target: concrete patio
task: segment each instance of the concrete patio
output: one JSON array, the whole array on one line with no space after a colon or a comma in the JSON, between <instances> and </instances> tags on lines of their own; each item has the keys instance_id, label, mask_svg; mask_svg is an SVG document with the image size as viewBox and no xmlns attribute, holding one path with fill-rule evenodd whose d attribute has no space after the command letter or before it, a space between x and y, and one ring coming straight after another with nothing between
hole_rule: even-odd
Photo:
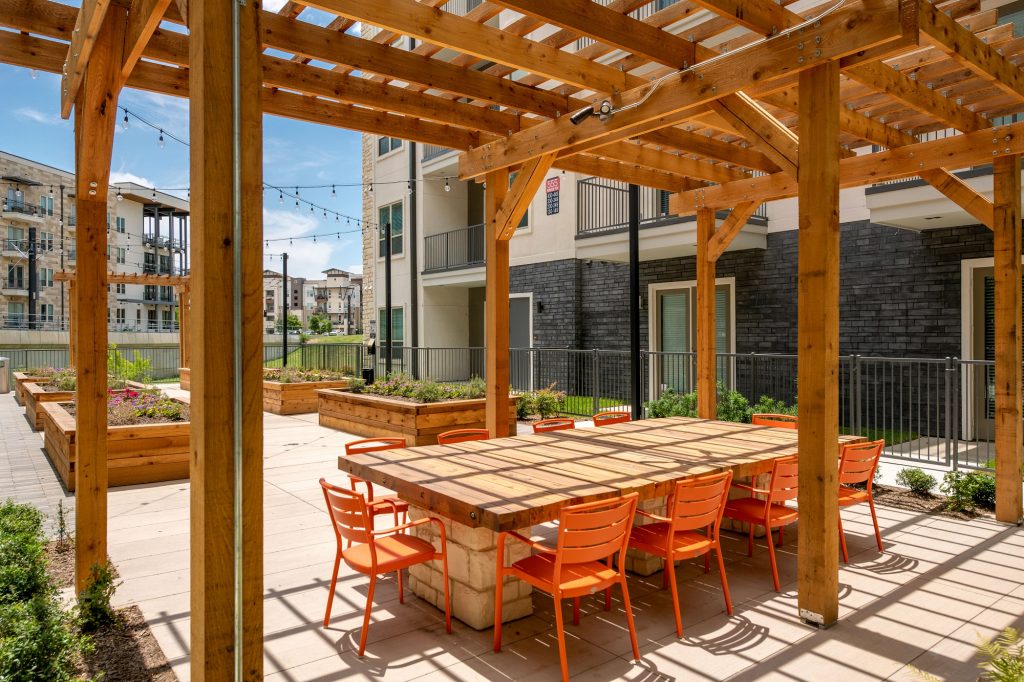
<instances>
[{"instance_id":1,"label":"concrete patio","mask_svg":"<svg viewBox=\"0 0 1024 682\"><path fill-rule=\"evenodd\" d=\"M976 676L975 643L1009 625L1024 626L1024 531L983 519L967 522L879 507L886 553L876 552L866 508L843 511L852 562L840 569L841 622L829 631L813 631L796 620L795 532L789 533L779 558L784 592L772 592L766 551L760 542L752 559L747 558L745 537L725 536L726 563L736 614L726 617L716 573L707 574L694 562L679 569L685 638L675 638L670 595L661 589L661 574L632 580L630 587L643 661L632 662L618 593L609 615L596 600L585 600L581 626L567 628L568 656L573 679L584 680L850 680L921 680L914 667L944 680L973 680ZM534 615L506 626L503 653L491 653L491 631L476 632L456 621L453 635L444 634L443 614L411 595L400 605L393 576L379 583L366 657L354 654L365 601L366 579L342 569L330 629L320 628L335 547L317 479L342 480L335 463L346 435L317 426L315 415L288 417L265 414L265 660L267 680L553 680L559 677L551 600L536 593ZM180 680L189 680L189 486L187 481L114 489L110 493L110 554L123 579L115 601L140 606ZM42 452L42 434L32 433L10 394L0 396L0 497L30 502L54 515L59 499L72 506Z\"/></svg>"}]
</instances>

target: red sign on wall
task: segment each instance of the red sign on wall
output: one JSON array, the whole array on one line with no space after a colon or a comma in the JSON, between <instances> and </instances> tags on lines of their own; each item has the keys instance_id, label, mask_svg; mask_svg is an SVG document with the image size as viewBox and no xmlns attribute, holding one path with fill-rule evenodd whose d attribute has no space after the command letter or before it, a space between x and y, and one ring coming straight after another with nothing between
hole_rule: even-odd
<instances>
[{"instance_id":1,"label":"red sign on wall","mask_svg":"<svg viewBox=\"0 0 1024 682\"><path fill-rule=\"evenodd\" d=\"M559 191L560 187L560 177L558 176L546 179L546 183L545 192L555 192Z\"/></svg>"}]
</instances>

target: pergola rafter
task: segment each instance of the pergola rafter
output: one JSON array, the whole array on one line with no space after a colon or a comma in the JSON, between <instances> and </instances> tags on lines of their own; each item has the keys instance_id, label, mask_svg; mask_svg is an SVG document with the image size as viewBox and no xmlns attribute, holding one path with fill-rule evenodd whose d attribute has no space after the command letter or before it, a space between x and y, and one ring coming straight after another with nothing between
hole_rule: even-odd
<instances>
[{"instance_id":1,"label":"pergola rafter","mask_svg":"<svg viewBox=\"0 0 1024 682\"><path fill-rule=\"evenodd\" d=\"M996 381L997 517L1009 523L1021 520L1020 163L1024 148L1024 123L990 128L998 117L1024 111L1024 78L1013 61L1024 56L1024 43L975 0L850 0L820 5L798 15L774 0L684 0L657 10L644 0L497 0L481 3L460 17L445 10L445 0L289 0L277 13L205 0L84 0L82 10L47 0L0 0L0 61L64 75L60 110L65 117L75 108L80 238L77 276L72 280L73 353L83 372L80 391L101 398L105 321L95 314L108 283L124 278L106 273L101 202L89 198L109 171L112 120L121 86L191 98L192 128L193 276L178 285L183 298L184 362L191 366L194 391L192 550L193 677L200 681L228 668L234 627L232 531L242 534L243 678L261 679L261 531L259 319L260 260L259 215L261 112L456 149L462 177L486 180L487 423L495 436L507 430L509 238L549 169L558 168L672 191L671 212L697 214L699 410L707 418L715 411L714 266L761 202L799 195L801 494L800 610L803 618L826 626L837 618L835 499L839 258L838 189L892 178L920 176L993 231L996 247ZM102 411L81 409L79 417L79 519L87 524L105 513ZM996 200L990 201L947 170L993 162ZM90 562L104 556L105 528L101 523L80 532L79 586ZM230 63L237 67L239 128L232 127ZM571 122L569 116L604 100L614 112ZM325 27L301 19L307 5L334 15ZM914 135L950 128L964 134L922 143ZM239 14L237 51L225 40L233 9ZM231 514L236 490L243 490L243 525ZM220 190L240 182L234 213ZM505 7L523 13L503 26L493 21ZM160 27L161 20L188 26L188 34ZM242 457L237 472L224 453ZM732 210L718 226L715 211Z\"/></svg>"}]
</instances>

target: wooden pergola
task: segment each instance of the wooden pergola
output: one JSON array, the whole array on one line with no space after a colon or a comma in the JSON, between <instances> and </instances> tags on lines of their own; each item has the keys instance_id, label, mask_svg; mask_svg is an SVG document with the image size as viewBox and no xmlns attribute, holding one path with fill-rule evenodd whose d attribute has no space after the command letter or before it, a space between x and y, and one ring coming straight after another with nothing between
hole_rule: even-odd
<instances>
[{"instance_id":1,"label":"wooden pergola","mask_svg":"<svg viewBox=\"0 0 1024 682\"><path fill-rule=\"evenodd\" d=\"M289 0L278 13L226 0L83 0L82 11L47 0L0 0L0 54L0 61L64 75L60 111L74 114L79 229L74 340L78 362L78 587L84 586L90 565L106 556L105 388L106 330L104 307L106 284L106 195L118 95L123 86L191 98L192 299L192 676L197 680L262 678L261 145L263 113L460 149L460 176L487 181L486 305L488 425L496 437L507 431L509 239L548 169L559 168L669 190L673 212L697 214L699 410L704 418L715 415L714 264L761 201L799 196L799 262L800 508L798 581L800 617L827 627L838 619L837 510L839 243L838 188L918 175L993 231L995 259L997 517L1006 523L1020 523L1022 450L1020 157L1024 152L1024 123L997 125L1001 117L1024 110L1024 77L1015 64L1024 43L975 0L840 0L795 13L782 0L683 0L638 19L628 14L649 4L646 0L487 0L461 17L443 10L444 0ZM991 163L996 184L992 202L963 183L950 169ZM324 28L302 19L307 6L336 16ZM916 135L951 128L964 134L920 143ZM500 25L493 19L506 8L519 13ZM717 226L716 209L732 210Z\"/></svg>"},{"instance_id":2,"label":"wooden pergola","mask_svg":"<svg viewBox=\"0 0 1024 682\"><path fill-rule=\"evenodd\" d=\"M189 307L189 275L168 275L137 273L123 273L107 272L106 279L107 284L134 284L154 286L172 286L178 301L179 315L179 360L182 368L187 368L190 340L188 331ZM67 281L69 285L70 308L69 327L69 338L73 339L69 346L69 365L74 368L76 360L76 346L74 342L77 312L75 289L75 271L62 271L54 274L54 281Z\"/></svg>"}]
</instances>

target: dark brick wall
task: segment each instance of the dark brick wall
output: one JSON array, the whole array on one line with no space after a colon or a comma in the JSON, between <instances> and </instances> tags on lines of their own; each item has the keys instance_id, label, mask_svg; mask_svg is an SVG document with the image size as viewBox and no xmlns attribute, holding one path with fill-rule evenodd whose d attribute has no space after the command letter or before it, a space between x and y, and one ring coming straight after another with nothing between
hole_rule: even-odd
<instances>
[{"instance_id":1,"label":"dark brick wall","mask_svg":"<svg viewBox=\"0 0 1024 682\"><path fill-rule=\"evenodd\" d=\"M510 293L533 293L533 347L578 348L580 340L581 319L579 302L581 298L579 279L581 262L572 259L510 267ZM538 303L543 307L543 311L538 311Z\"/></svg>"}]
</instances>

